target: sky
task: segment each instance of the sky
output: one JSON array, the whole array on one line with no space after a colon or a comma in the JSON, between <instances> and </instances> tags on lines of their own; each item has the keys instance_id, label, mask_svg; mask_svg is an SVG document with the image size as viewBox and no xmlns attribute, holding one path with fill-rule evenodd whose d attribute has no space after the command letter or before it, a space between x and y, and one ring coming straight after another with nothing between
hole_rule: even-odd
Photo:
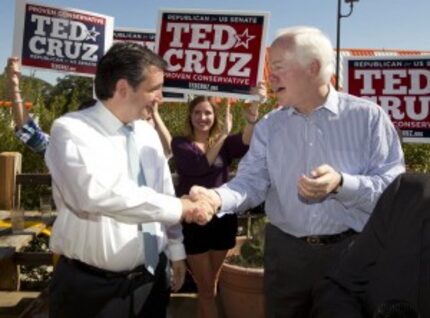
<instances>
[{"instance_id":1,"label":"sky","mask_svg":"<svg viewBox=\"0 0 430 318\"><path fill-rule=\"evenodd\" d=\"M159 8L204 9L253 11L270 11L270 18L267 36L267 46L272 41L279 29L290 26L299 25L306 25L318 27L329 36L334 47L336 44L337 8L338 1L334 0L40 0L33 0L34 3L56 5L96 12L115 17L115 27L128 27L156 29ZM430 0L361 0L355 3L353 12L350 17L341 19L341 48L401 49L410 50L430 50L430 20L428 16L430 9ZM12 52L15 6L15 2L20 0L0 0L0 72L2 72L8 57ZM34 75L53 83L60 74L51 72L38 70ZM349 5L342 0L342 10L345 15L349 10Z\"/></svg>"}]
</instances>

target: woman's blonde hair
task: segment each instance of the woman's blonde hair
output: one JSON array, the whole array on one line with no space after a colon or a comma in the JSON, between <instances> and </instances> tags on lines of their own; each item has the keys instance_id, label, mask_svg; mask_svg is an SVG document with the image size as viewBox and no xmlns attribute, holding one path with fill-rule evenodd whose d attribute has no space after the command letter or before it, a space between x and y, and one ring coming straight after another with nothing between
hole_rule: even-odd
<instances>
[{"instance_id":1,"label":"woman's blonde hair","mask_svg":"<svg viewBox=\"0 0 430 318\"><path fill-rule=\"evenodd\" d=\"M191 119L192 113L197 105L203 102L208 102L211 106L214 113L214 121L209 133L208 146L209 148L215 143L219 136L221 132L222 128L222 123L220 119L219 110L217 106L212 103L210 98L206 96L197 96L189 103L188 108L187 117L185 123L185 136L194 142L195 138L194 133L194 128L192 124L192 120Z\"/></svg>"}]
</instances>

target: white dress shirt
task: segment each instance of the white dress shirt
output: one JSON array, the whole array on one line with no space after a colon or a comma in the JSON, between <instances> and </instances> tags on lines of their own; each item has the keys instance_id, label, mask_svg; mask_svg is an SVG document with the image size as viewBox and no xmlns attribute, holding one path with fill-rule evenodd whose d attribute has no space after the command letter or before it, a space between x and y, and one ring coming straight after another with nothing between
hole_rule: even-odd
<instances>
[{"instance_id":1,"label":"white dress shirt","mask_svg":"<svg viewBox=\"0 0 430 318\"><path fill-rule=\"evenodd\" d=\"M121 130L123 123L108 110L102 103L98 101L96 105L85 110L68 114L56 120L52 128L50 141L45 158L52 176L54 198L58 212L58 216L54 224L50 244L52 251L103 269L114 271L130 270L144 263L144 250L142 233L138 231L137 223L156 222L159 252L164 251L172 261L185 259L185 252L182 243L182 229L179 223L182 211L180 200L174 196L174 189L169 169L157 133L147 122L140 120L134 122L135 139L147 185L140 187L128 177L128 171L126 137Z\"/></svg>"},{"instance_id":2,"label":"white dress shirt","mask_svg":"<svg viewBox=\"0 0 430 318\"><path fill-rule=\"evenodd\" d=\"M222 199L222 212L230 212L255 206L265 200L265 209L270 222L283 231L298 237L311 235L334 234L350 229L361 231L368 219L380 195L396 176L405 171L403 153L397 133L389 118L382 108L372 102L346 94L336 92L332 86L326 102L307 116L297 112L292 106L273 111L264 117L255 127L249 150L240 163L236 177L217 191ZM309 175L312 170L323 164L328 164L343 175L343 185L339 193L330 195L321 201L313 201L305 200L298 195L297 183L302 175Z\"/></svg>"}]
</instances>

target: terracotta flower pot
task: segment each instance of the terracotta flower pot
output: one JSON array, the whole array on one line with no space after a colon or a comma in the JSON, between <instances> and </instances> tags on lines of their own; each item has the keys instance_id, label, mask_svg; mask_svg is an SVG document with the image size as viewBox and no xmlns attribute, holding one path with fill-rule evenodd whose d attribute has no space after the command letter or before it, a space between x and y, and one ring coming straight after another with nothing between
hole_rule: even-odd
<instances>
[{"instance_id":1,"label":"terracotta flower pot","mask_svg":"<svg viewBox=\"0 0 430 318\"><path fill-rule=\"evenodd\" d=\"M264 306L263 283L263 278L264 272L263 268L250 268L229 264L225 262L223 265L219 280L219 294L223 308L225 317L228 318L264 318ZM236 247L232 254L235 254L241 249ZM243 240L238 240L237 245L243 245Z\"/></svg>"},{"instance_id":2,"label":"terracotta flower pot","mask_svg":"<svg viewBox=\"0 0 430 318\"><path fill-rule=\"evenodd\" d=\"M219 292L224 311L226 318L264 318L263 276L265 271L261 268L248 268L224 263L219 281Z\"/></svg>"}]
</instances>

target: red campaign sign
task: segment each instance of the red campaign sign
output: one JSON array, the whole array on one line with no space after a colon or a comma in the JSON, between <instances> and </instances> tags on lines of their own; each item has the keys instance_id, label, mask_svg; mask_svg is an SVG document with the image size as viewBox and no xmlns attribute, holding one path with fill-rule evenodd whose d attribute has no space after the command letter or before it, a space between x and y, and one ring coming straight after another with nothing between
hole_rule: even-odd
<instances>
[{"instance_id":1,"label":"red campaign sign","mask_svg":"<svg viewBox=\"0 0 430 318\"><path fill-rule=\"evenodd\" d=\"M262 78L265 47L265 36L269 14L262 12L244 12L190 10L160 10L158 30L156 42L156 51L167 61L169 65L165 74L165 86L166 91L245 98L250 98L249 91Z\"/></svg>"},{"instance_id":2,"label":"red campaign sign","mask_svg":"<svg viewBox=\"0 0 430 318\"><path fill-rule=\"evenodd\" d=\"M156 35L155 30L147 29L143 29L124 27L114 28L114 36L113 38L114 42L131 42L139 44L153 51L154 51L155 47L155 41ZM163 101L168 102L184 102L187 100L185 95L180 93L169 92L163 91Z\"/></svg>"},{"instance_id":3,"label":"red campaign sign","mask_svg":"<svg viewBox=\"0 0 430 318\"><path fill-rule=\"evenodd\" d=\"M346 82L344 87L345 91L351 94L371 100L380 105L389 116L396 127L401 130L404 142L417 142L430 143L430 57L421 56L411 57L402 56L396 57L389 57L360 58L356 57L346 58L344 69Z\"/></svg>"},{"instance_id":4,"label":"red campaign sign","mask_svg":"<svg viewBox=\"0 0 430 318\"><path fill-rule=\"evenodd\" d=\"M131 42L139 44L144 46L148 48L153 51L155 47L155 36L156 38L155 30L146 29L130 28L123 27L121 28L114 28L114 42Z\"/></svg>"},{"instance_id":5,"label":"red campaign sign","mask_svg":"<svg viewBox=\"0 0 430 318\"><path fill-rule=\"evenodd\" d=\"M95 74L97 62L111 45L113 33L113 18L95 13L74 9L41 5L24 1L18 1L16 9L16 18L14 34L14 55L19 56L23 66L38 68L90 76Z\"/></svg>"}]
</instances>

